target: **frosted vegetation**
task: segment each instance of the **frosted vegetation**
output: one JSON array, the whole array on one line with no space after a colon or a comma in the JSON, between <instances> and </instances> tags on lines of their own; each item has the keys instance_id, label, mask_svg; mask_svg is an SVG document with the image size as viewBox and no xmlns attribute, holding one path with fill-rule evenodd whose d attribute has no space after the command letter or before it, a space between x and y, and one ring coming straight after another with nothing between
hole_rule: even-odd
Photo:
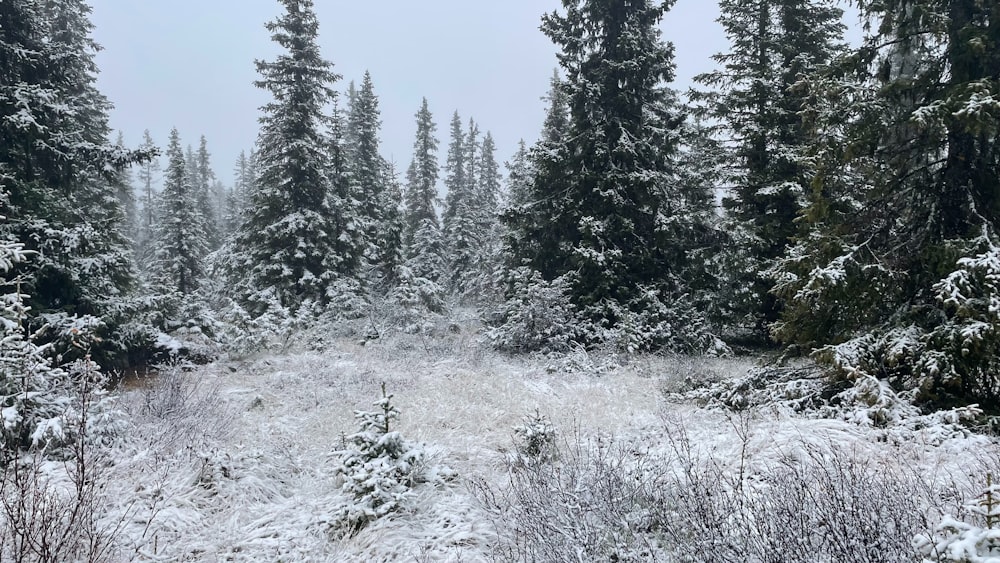
<instances>
[{"instance_id":1,"label":"frosted vegetation","mask_svg":"<svg viewBox=\"0 0 1000 563\"><path fill-rule=\"evenodd\" d=\"M672 1L564 0L562 10L541 16L541 30L560 50L537 143L519 143L502 176L495 139L482 123L453 114L443 145L429 100L415 101L413 156L405 172L381 157L379 101L371 74L347 85L318 48L319 26L311 0L281 0L282 14L266 25L279 54L255 64L270 101L261 108L259 137L236 164L230 186L215 173L205 137L186 149L175 128L162 152L149 132L137 150L109 141L108 102L96 88L89 8L85 0L2 0L0 21L0 561L427 561L1000 562L1000 449L996 437L1000 407L1000 147L1000 40L995 1L855 1L866 27L861 47L843 45L843 13L834 0L720 0L720 21L732 45L694 92L673 91L673 50L657 26Z\"/></svg>"},{"instance_id":2,"label":"frosted vegetation","mask_svg":"<svg viewBox=\"0 0 1000 563\"><path fill-rule=\"evenodd\" d=\"M284 354L222 359L206 367L166 366L154 378L129 380L118 394L113 439L54 461L6 466L3 503L5 560L43 540L63 546L50 560L82 560L415 561L920 561L986 561L994 535L987 526L998 508L985 504L988 476L1000 470L1000 451L992 440L963 425L964 411L925 417L900 404L860 402L839 406L802 403L807 391L759 387L762 369L749 360L618 355L578 351L562 357L513 357L499 354L475 336L476 322L465 321L458 332L426 336L398 334L362 345L354 338L329 338L318 351L291 344ZM737 389L754 389L755 404L732 405ZM811 367L775 369L795 382L805 379ZM83 497L78 491L80 462L88 475ZM84 517L67 518L79 506Z\"/></svg>"}]
</instances>

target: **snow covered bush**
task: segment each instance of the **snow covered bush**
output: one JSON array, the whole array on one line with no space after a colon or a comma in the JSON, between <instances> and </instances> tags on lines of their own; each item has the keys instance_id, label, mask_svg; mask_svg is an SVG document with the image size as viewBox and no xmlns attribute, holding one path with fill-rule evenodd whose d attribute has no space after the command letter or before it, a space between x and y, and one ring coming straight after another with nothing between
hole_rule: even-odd
<instances>
[{"instance_id":1,"label":"snow covered bush","mask_svg":"<svg viewBox=\"0 0 1000 563\"><path fill-rule=\"evenodd\" d=\"M993 484L991 475L987 475L987 486L980 494L976 502L966 507L977 523L970 523L950 515L945 515L935 528L933 534L918 535L914 539L914 545L924 563L1000 563L1000 486Z\"/></svg>"},{"instance_id":2,"label":"snow covered bush","mask_svg":"<svg viewBox=\"0 0 1000 563\"><path fill-rule=\"evenodd\" d=\"M580 323L569 297L570 282L565 276L549 282L542 278L541 273L526 267L521 267L509 272L510 295L493 317L485 320L492 326L487 335L497 349L510 352L564 352L570 349L571 343L578 338L576 327Z\"/></svg>"},{"instance_id":3,"label":"snow covered bush","mask_svg":"<svg viewBox=\"0 0 1000 563\"><path fill-rule=\"evenodd\" d=\"M400 266L395 269L396 285L389 294L389 304L392 309L390 321L393 325L400 327L405 333L414 334L427 332L430 325L430 320L433 316L441 313L445 310L444 289L437 283L429 279L415 275L413 271L407 266Z\"/></svg>"},{"instance_id":4,"label":"snow covered bush","mask_svg":"<svg viewBox=\"0 0 1000 563\"><path fill-rule=\"evenodd\" d=\"M424 453L420 446L404 439L391 425L399 419L400 413L391 402L393 395L386 394L384 382L382 388L382 397L373 403L377 411L356 411L355 416L361 427L359 432L346 437L344 448L337 453L340 459L335 472L343 478L342 492L348 496L348 503L336 512L332 526L336 534L351 537L371 522L402 509L412 487L424 479L421 472Z\"/></svg>"},{"instance_id":5,"label":"snow covered bush","mask_svg":"<svg viewBox=\"0 0 1000 563\"><path fill-rule=\"evenodd\" d=\"M541 414L537 409L533 415L526 417L523 424L514 427L514 435L518 440L517 449L520 454L531 461L550 461L556 452L556 431L550 419Z\"/></svg>"},{"instance_id":6,"label":"snow covered bush","mask_svg":"<svg viewBox=\"0 0 1000 563\"><path fill-rule=\"evenodd\" d=\"M98 322L91 318L59 318L61 325L47 344L38 344L38 333L51 328L46 325L33 334L26 331L29 311L18 280L0 286L7 292L0 296L0 409L2 425L0 429L0 464L7 464L21 452L29 450L42 450L55 455L75 440L77 431L111 433L115 430L115 417L108 414L111 404L101 388L105 378L86 353L93 336L92 330ZM24 260L26 256L20 244L0 241L0 272L6 273L16 263ZM78 351L80 358L59 366L52 356L60 343L65 343L65 350ZM87 396L89 400L81 404L81 396ZM106 421L107 425L98 425L96 421ZM88 415L97 417L88 421ZM82 420L89 424L77 424Z\"/></svg>"},{"instance_id":7,"label":"snow covered bush","mask_svg":"<svg viewBox=\"0 0 1000 563\"><path fill-rule=\"evenodd\" d=\"M508 458L509 486L495 485L482 480L474 483L475 495L492 518L498 537L492 556L499 561L537 561L566 562L591 561L655 561L668 560L657 539L660 526L658 506L663 502L660 478L666 475L665 466L638 446L603 437L589 439L577 436L563 444L552 444L548 461L541 463L525 463L520 458Z\"/></svg>"},{"instance_id":8,"label":"snow covered bush","mask_svg":"<svg viewBox=\"0 0 1000 563\"><path fill-rule=\"evenodd\" d=\"M696 311L686 295L678 296L668 303L659 289L652 287L639 287L635 298L623 305L615 301L606 301L589 308L601 310L596 314L591 309L584 313L585 318L609 318L617 320L612 326L595 326L591 323L585 325L584 331L588 340L609 344L619 353L632 354L640 352L670 351L675 353L702 354L721 356L731 354L730 350L723 342L708 331L705 317Z\"/></svg>"}]
</instances>

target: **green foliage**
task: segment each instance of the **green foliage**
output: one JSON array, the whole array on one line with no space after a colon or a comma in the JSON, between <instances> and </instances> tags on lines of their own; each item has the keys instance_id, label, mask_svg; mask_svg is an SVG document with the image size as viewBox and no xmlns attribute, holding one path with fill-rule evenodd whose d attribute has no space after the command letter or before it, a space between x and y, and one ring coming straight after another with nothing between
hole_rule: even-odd
<instances>
[{"instance_id":1,"label":"green foliage","mask_svg":"<svg viewBox=\"0 0 1000 563\"><path fill-rule=\"evenodd\" d=\"M274 99L264 107L257 147L257 162L259 173L241 224L226 252L225 270L242 309L259 316L272 307L272 301L294 313L305 302L329 307L339 292L334 288L344 280L357 279L363 253L363 233L346 169L340 119L325 114L328 104L336 100L330 85L341 77L333 72L331 64L320 56L318 44L318 23L310 0L283 0L287 12L266 26L283 52L272 62L256 62L261 78L256 85L269 91Z\"/></svg>"},{"instance_id":2,"label":"green foliage","mask_svg":"<svg viewBox=\"0 0 1000 563\"><path fill-rule=\"evenodd\" d=\"M391 402L393 395L386 394L384 382L381 387L382 397L373 403L376 411L355 411L355 416L360 426L360 431L347 437L345 448L337 453L341 459L335 471L345 479L341 489L349 498L348 504L337 511L333 525L334 530L341 535L353 536L371 522L402 509L410 490L421 478L421 464L424 458L423 450L404 439L393 427L401 414Z\"/></svg>"},{"instance_id":3,"label":"green foliage","mask_svg":"<svg viewBox=\"0 0 1000 563\"><path fill-rule=\"evenodd\" d=\"M991 411L1000 407L996 377L998 320L989 312L1000 209L997 205L997 175L983 173L1000 165L997 132L1000 128L999 106L982 92L996 87L997 49L982 47L1000 44L989 6L974 3L925 1L913 3L861 3L862 15L877 26L861 48L803 86L810 92L806 115L820 135L811 153L817 172L801 221L807 232L773 272L777 293L788 304L774 334L784 342L820 348L816 356L847 378L875 377L912 392L927 406L945 406L974 401Z\"/></svg>"}]
</instances>

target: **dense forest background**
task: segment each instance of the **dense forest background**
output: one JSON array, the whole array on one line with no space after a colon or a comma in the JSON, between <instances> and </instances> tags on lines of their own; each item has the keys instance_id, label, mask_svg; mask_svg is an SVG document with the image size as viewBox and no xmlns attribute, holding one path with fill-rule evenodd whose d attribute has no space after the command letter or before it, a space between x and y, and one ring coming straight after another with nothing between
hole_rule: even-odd
<instances>
[{"instance_id":1,"label":"dense forest background","mask_svg":"<svg viewBox=\"0 0 1000 563\"><path fill-rule=\"evenodd\" d=\"M580 347L634 353L726 354L771 351L810 356L828 368L835 389L877 381L928 409L977 402L989 411L1000 407L1000 301L998 282L1000 25L995 1L855 2L867 27L860 46L846 46L842 11L833 0L720 1L720 21L732 46L690 93L673 90L674 52L657 27L671 1L563 0L563 10L542 16L541 30L559 49L538 142L519 145L509 162L500 163L489 125L455 112L441 121L430 112L428 100L415 100L413 155L404 171L381 156L379 99L372 75L346 81L316 46L320 28L310 0L281 0L285 13L266 25L281 53L272 60L257 60L258 86L269 94L254 147L223 173L212 160L208 139L186 140L174 129L163 147L147 133L143 145L129 149L113 139L108 123L109 102L97 89L90 9L84 0L9 0L0 4L0 179L2 190L3 349L5 398L5 448L29 447L46 436L37 424L52 418L41 396L63 401L49 373L86 358L112 374L182 356L201 361L280 346L293 333L350 319L371 319L363 338L376 339L388 332L427 333L455 309L475 308L485 324L484 334L497 349L515 353L559 353ZM32 400L15 399L30 387Z\"/></svg>"}]
</instances>

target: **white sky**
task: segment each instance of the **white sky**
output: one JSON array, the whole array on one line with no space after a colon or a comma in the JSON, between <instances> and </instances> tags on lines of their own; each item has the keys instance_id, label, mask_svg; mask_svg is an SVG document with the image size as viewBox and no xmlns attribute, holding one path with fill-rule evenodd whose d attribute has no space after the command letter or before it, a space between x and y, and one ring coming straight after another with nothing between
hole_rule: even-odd
<instances>
[{"instance_id":1,"label":"white sky","mask_svg":"<svg viewBox=\"0 0 1000 563\"><path fill-rule=\"evenodd\" d=\"M382 114L382 154L395 161L401 173L409 163L415 126L414 115L425 95L436 120L443 161L451 115L457 109L465 122L474 117L482 131L492 131L501 161L511 156L519 139L536 140L544 115L543 96L556 63L554 46L538 29L542 13L560 8L559 0L315 0L322 53L345 79L334 87L343 92L351 79L359 83L365 70L371 71ZM96 58L101 71L97 86L116 105L111 114L111 127L123 131L128 146L138 146L147 127L158 144L165 145L170 128L176 125L185 144L197 145L199 135L205 134L216 173L225 184L231 183L233 165L240 150L249 150L256 139L258 108L269 100L267 92L254 87L256 59L273 59L278 50L263 25L282 11L276 0L92 0L95 39L105 48ZM679 89L687 89L693 75L713 69L711 55L728 47L717 18L718 3L705 0L679 0L663 21L664 39L674 42Z\"/></svg>"}]
</instances>

